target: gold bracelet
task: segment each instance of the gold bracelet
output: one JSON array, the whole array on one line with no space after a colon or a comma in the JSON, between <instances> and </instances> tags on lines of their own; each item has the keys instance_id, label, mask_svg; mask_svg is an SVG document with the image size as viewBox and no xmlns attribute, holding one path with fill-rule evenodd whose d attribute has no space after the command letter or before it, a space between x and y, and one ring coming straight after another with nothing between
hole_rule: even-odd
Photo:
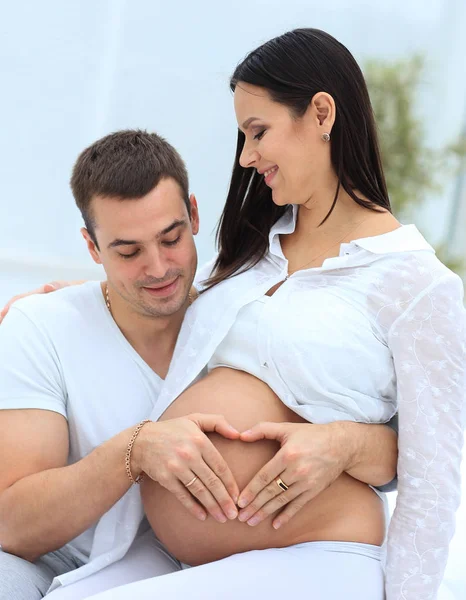
<instances>
[{"instance_id":1,"label":"gold bracelet","mask_svg":"<svg viewBox=\"0 0 466 600\"><path fill-rule=\"evenodd\" d=\"M127 447L125 458L125 464L126 472L132 484L140 484L144 477L144 473L141 473L135 480L133 477L131 471L131 455L133 446L137 437L139 433L142 428L146 423L151 422L148 418L139 423L134 431L130 440Z\"/></svg>"}]
</instances>

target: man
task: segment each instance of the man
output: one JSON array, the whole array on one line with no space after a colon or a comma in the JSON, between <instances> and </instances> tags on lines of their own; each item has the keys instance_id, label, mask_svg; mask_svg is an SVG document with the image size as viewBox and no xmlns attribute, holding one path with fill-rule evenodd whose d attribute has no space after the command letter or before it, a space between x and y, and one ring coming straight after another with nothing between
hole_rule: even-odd
<instances>
[{"instance_id":1,"label":"man","mask_svg":"<svg viewBox=\"0 0 466 600\"><path fill-rule=\"evenodd\" d=\"M82 233L94 262L104 265L107 283L92 282L51 294L26 298L11 308L0 329L0 435L3 455L0 478L0 599L35 600L58 588L90 576L118 560L133 561L132 581L181 568L156 541L145 520L136 483L143 473L167 487L201 521L209 515L221 522L238 515L235 504L239 491L230 470L204 432L216 431L233 440L240 436L221 415L195 415L164 422L145 422L153 407L167 372L183 318L192 298L191 289L197 265L194 237L199 229L198 203L188 190L188 179L184 163L173 147L157 135L138 131L123 131L107 136L90 146L77 159L70 184L85 224ZM185 462L177 451L181 445L195 457L188 464L194 472L207 472L204 481L184 481L175 476ZM362 460L373 458L373 449L381 446L377 426L361 435ZM106 580L110 588L130 581L118 579L119 569L114 569Z\"/></svg>"}]
</instances>

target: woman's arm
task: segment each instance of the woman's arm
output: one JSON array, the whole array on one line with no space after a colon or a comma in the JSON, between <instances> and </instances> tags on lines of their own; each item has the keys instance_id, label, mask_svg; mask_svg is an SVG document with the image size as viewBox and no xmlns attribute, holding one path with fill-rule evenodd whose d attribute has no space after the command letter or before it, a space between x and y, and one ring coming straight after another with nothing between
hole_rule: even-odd
<instances>
[{"instance_id":1,"label":"woman's arm","mask_svg":"<svg viewBox=\"0 0 466 600\"><path fill-rule=\"evenodd\" d=\"M455 530L455 513L460 501L460 473L465 415L466 358L465 353L465 315L462 285L458 277L449 274L431 285L411 303L409 307L393 324L389 332L388 340L393 356L397 380L399 419L398 497L388 536L386 575L387 600L401 600L409 597L418 600L435 599L442 579L448 555L448 546Z\"/></svg>"},{"instance_id":2,"label":"woman's arm","mask_svg":"<svg viewBox=\"0 0 466 600\"><path fill-rule=\"evenodd\" d=\"M81 284L86 282L83 280L78 281L55 281L47 283L32 291L17 295L10 299L0 313L0 324L8 312L11 306L18 300L25 297L32 295L49 293L68 286Z\"/></svg>"}]
</instances>

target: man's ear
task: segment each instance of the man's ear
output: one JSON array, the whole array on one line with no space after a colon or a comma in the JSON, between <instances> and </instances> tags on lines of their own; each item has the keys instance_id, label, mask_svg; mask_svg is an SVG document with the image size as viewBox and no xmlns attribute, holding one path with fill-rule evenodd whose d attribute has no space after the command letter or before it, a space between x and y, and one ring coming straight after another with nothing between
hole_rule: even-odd
<instances>
[{"instance_id":1,"label":"man's ear","mask_svg":"<svg viewBox=\"0 0 466 600\"><path fill-rule=\"evenodd\" d=\"M92 239L87 229L83 227L80 231L84 239L85 239L88 250L92 258L96 264L103 264L100 258L100 254L95 243Z\"/></svg>"},{"instance_id":2,"label":"man's ear","mask_svg":"<svg viewBox=\"0 0 466 600\"><path fill-rule=\"evenodd\" d=\"M197 202L195 195L191 194L189 198L191 214L191 223L192 231L193 235L197 235L199 231L199 214Z\"/></svg>"}]
</instances>

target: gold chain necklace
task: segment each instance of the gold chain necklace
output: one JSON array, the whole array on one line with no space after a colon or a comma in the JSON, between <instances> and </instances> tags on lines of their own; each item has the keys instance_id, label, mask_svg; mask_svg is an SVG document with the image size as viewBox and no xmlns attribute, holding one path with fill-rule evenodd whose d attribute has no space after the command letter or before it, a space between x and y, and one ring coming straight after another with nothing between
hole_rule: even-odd
<instances>
[{"instance_id":1,"label":"gold chain necklace","mask_svg":"<svg viewBox=\"0 0 466 600\"><path fill-rule=\"evenodd\" d=\"M111 305L109 297L109 292L108 285L106 282L105 287L105 299L106 305L111 315L113 316ZM189 306L191 305L194 299L192 295L191 290L188 294Z\"/></svg>"},{"instance_id":2,"label":"gold chain necklace","mask_svg":"<svg viewBox=\"0 0 466 600\"><path fill-rule=\"evenodd\" d=\"M316 260L325 254L331 249L335 246L339 244L348 236L359 228L369 217L367 217L361 221L353 228L346 232L344 236L321 253L315 256L310 260L296 269L286 275L285 281L293 274L302 269Z\"/></svg>"}]
</instances>

